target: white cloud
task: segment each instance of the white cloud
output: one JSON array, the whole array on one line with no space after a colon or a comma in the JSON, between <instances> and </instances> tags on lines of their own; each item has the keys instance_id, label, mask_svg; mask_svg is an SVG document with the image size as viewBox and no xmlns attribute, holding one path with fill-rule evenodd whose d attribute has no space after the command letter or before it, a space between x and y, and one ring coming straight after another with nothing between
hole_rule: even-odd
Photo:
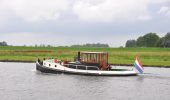
<instances>
[{"instance_id":1,"label":"white cloud","mask_svg":"<svg viewBox=\"0 0 170 100\"><path fill-rule=\"evenodd\" d=\"M159 14L163 14L168 17L170 17L170 7L164 6L163 7L162 6L158 12Z\"/></svg>"},{"instance_id":2,"label":"white cloud","mask_svg":"<svg viewBox=\"0 0 170 100\"><path fill-rule=\"evenodd\" d=\"M29 22L34 22L47 20L47 21L51 20L55 20L59 18L62 11L63 11L67 10L68 6L68 1L66 0L4 0L3 3L6 7L7 8L14 12L16 15L17 16L18 16Z\"/></svg>"},{"instance_id":3,"label":"white cloud","mask_svg":"<svg viewBox=\"0 0 170 100\"><path fill-rule=\"evenodd\" d=\"M103 22L120 21L136 21L140 20L144 21L145 20L149 20L153 18L149 15L148 8L148 6L150 2L147 0L100 0L100 2L96 3L96 0L87 1L87 0L76 1L73 7L73 12L78 16L80 20L93 22L94 21L99 22Z\"/></svg>"},{"instance_id":4,"label":"white cloud","mask_svg":"<svg viewBox=\"0 0 170 100\"><path fill-rule=\"evenodd\" d=\"M169 11L170 9L169 7L166 7L165 6L161 7L161 9L159 11L159 13L163 13Z\"/></svg>"},{"instance_id":5,"label":"white cloud","mask_svg":"<svg viewBox=\"0 0 170 100\"><path fill-rule=\"evenodd\" d=\"M126 22L147 21L152 19L152 18L149 6L152 5L167 4L170 0L0 0L0 22L4 21L12 16L12 17L16 17L19 19L23 19L28 22L33 22L50 21L57 20L64 16L60 16L64 13L68 13L65 15L71 15L71 17L64 17L66 18L70 18L74 17L74 13L80 20L80 21L97 22ZM168 17L169 16L169 12L167 12Z\"/></svg>"}]
</instances>

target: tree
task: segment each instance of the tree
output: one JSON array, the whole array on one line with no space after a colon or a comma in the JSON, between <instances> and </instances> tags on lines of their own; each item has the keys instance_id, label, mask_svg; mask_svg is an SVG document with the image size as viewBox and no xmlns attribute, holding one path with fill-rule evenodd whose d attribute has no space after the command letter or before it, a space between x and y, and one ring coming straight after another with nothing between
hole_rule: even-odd
<instances>
[{"instance_id":1,"label":"tree","mask_svg":"<svg viewBox=\"0 0 170 100\"><path fill-rule=\"evenodd\" d=\"M168 32L164 37L160 38L158 42L157 43L157 47L165 47L163 48L168 47L170 47L170 32Z\"/></svg>"},{"instance_id":2,"label":"tree","mask_svg":"<svg viewBox=\"0 0 170 100\"><path fill-rule=\"evenodd\" d=\"M165 47L165 37L163 37L159 39L156 46L159 47Z\"/></svg>"},{"instance_id":3,"label":"tree","mask_svg":"<svg viewBox=\"0 0 170 100\"><path fill-rule=\"evenodd\" d=\"M126 45L126 47L136 47L136 41L134 40L127 40Z\"/></svg>"},{"instance_id":4,"label":"tree","mask_svg":"<svg viewBox=\"0 0 170 100\"><path fill-rule=\"evenodd\" d=\"M138 47L145 47L146 44L144 38L141 36L137 39L136 44Z\"/></svg>"},{"instance_id":5,"label":"tree","mask_svg":"<svg viewBox=\"0 0 170 100\"><path fill-rule=\"evenodd\" d=\"M7 42L3 41L4 42L0 42L0 46L8 46Z\"/></svg>"},{"instance_id":6,"label":"tree","mask_svg":"<svg viewBox=\"0 0 170 100\"><path fill-rule=\"evenodd\" d=\"M157 45L158 40L159 42L160 37L155 33L148 33L143 36L140 36L137 40L137 46L140 47L156 47Z\"/></svg>"},{"instance_id":7,"label":"tree","mask_svg":"<svg viewBox=\"0 0 170 100\"><path fill-rule=\"evenodd\" d=\"M170 32L169 32L165 35L164 40L164 47L170 47Z\"/></svg>"},{"instance_id":8,"label":"tree","mask_svg":"<svg viewBox=\"0 0 170 100\"><path fill-rule=\"evenodd\" d=\"M160 38L159 37L156 33L149 33L143 36L143 37L146 45L144 46L149 47L156 47L156 43L158 42Z\"/></svg>"}]
</instances>

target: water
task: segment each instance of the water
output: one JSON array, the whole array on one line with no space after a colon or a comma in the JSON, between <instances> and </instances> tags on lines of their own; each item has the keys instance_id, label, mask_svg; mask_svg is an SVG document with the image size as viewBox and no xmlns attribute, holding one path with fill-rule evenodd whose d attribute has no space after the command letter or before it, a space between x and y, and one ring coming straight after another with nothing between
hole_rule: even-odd
<instances>
[{"instance_id":1,"label":"water","mask_svg":"<svg viewBox=\"0 0 170 100\"><path fill-rule=\"evenodd\" d=\"M3 100L145 100L143 99L150 100L170 100L170 68L145 68L145 74L137 76L125 77L115 77L93 76L70 75L62 74L46 74L39 72L35 71L35 64L31 63L4 63L0 62L0 99Z\"/></svg>"}]
</instances>

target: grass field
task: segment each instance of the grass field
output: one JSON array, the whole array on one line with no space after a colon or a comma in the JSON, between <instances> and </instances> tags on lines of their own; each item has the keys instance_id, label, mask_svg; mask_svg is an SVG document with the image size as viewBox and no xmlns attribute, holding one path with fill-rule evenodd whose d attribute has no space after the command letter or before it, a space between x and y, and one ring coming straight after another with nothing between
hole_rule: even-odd
<instances>
[{"instance_id":1,"label":"grass field","mask_svg":"<svg viewBox=\"0 0 170 100\"><path fill-rule=\"evenodd\" d=\"M74 56L76 55L78 51L101 51L108 52L109 54L109 63L113 64L124 65L130 65L134 63L134 56L137 55L139 56L143 65L148 66L163 66L170 67L170 48L78 48L60 47L32 47L14 46L0 46L0 60L3 61L36 61L38 57L39 58L56 58L64 60L73 60Z\"/></svg>"}]
</instances>

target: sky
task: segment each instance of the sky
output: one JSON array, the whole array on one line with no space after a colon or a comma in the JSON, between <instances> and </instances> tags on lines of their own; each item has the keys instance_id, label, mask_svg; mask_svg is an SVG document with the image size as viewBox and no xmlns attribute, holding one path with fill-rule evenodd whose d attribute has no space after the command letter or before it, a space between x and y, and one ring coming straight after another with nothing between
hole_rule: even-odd
<instances>
[{"instance_id":1,"label":"sky","mask_svg":"<svg viewBox=\"0 0 170 100\"><path fill-rule=\"evenodd\" d=\"M112 47L124 46L127 40L132 39L137 39L138 37L150 32L155 32L160 36L164 36L168 32L170 32L170 0L0 0L0 41L5 41L11 45L39 45L41 44L57 46L69 46L74 44L97 43L103 43L108 44Z\"/></svg>"}]
</instances>

